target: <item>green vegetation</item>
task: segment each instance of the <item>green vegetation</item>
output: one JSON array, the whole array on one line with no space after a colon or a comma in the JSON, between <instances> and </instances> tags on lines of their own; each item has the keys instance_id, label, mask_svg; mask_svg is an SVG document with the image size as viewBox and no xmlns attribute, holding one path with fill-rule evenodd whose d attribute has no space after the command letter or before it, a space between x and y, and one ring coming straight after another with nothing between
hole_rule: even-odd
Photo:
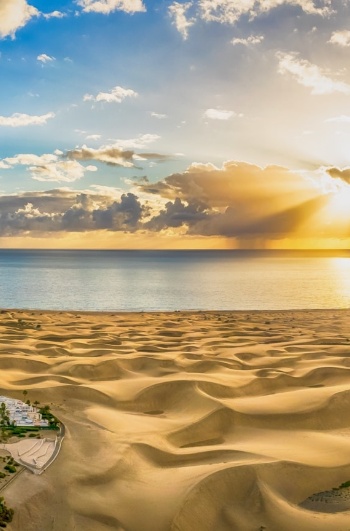
<instances>
[{"instance_id":1,"label":"green vegetation","mask_svg":"<svg viewBox=\"0 0 350 531\"><path fill-rule=\"evenodd\" d=\"M3 468L6 470L10 473L12 473L10 474L16 473L17 470L15 466L11 465L7 465Z\"/></svg>"},{"instance_id":2,"label":"green vegetation","mask_svg":"<svg viewBox=\"0 0 350 531\"><path fill-rule=\"evenodd\" d=\"M50 405L46 405L38 409L41 414L43 419L44 419L48 420L49 424L48 428L50 429L57 430L59 429L59 421L50 411Z\"/></svg>"},{"instance_id":3,"label":"green vegetation","mask_svg":"<svg viewBox=\"0 0 350 531\"><path fill-rule=\"evenodd\" d=\"M345 482L341 484L341 485L337 487L333 487L333 489L331 490L336 491L342 489L349 488L350 486L350 480L349 480Z\"/></svg>"},{"instance_id":4,"label":"green vegetation","mask_svg":"<svg viewBox=\"0 0 350 531\"><path fill-rule=\"evenodd\" d=\"M16 436L22 438L26 436L27 433L28 435L33 437L37 436L40 430L40 428L36 426L21 426L9 425L11 426L1 427L1 435L0 439L3 440L7 440L8 438Z\"/></svg>"},{"instance_id":5,"label":"green vegetation","mask_svg":"<svg viewBox=\"0 0 350 531\"><path fill-rule=\"evenodd\" d=\"M13 509L7 507L6 502L5 502L3 497L0 497L0 526L1 528L5 528L7 527L7 523L9 523L12 521L14 512Z\"/></svg>"},{"instance_id":6,"label":"green vegetation","mask_svg":"<svg viewBox=\"0 0 350 531\"><path fill-rule=\"evenodd\" d=\"M347 481L341 484L338 488L339 489L347 488L350 487L350 480Z\"/></svg>"},{"instance_id":7,"label":"green vegetation","mask_svg":"<svg viewBox=\"0 0 350 531\"><path fill-rule=\"evenodd\" d=\"M3 401L0 406L0 427L9 426L10 426L10 421L9 417L7 413L8 413L6 409L6 405Z\"/></svg>"}]
</instances>

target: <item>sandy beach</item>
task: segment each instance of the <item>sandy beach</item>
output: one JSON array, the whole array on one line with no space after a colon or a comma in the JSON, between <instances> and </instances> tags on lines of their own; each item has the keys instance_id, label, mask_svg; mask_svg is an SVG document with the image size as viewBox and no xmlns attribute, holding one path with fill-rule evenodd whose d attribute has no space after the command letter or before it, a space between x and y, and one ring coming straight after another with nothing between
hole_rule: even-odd
<instances>
[{"instance_id":1,"label":"sandy beach","mask_svg":"<svg viewBox=\"0 0 350 531\"><path fill-rule=\"evenodd\" d=\"M350 479L350 310L244 312L92 313L24 311L3 311L0 315L0 346L1 394L23 399L23 389L28 391L28 398L50 404L52 412L66 425L66 435L59 457L40 477L25 471L2 492L8 505L15 510L14 521L7 527L13 531L83 530L88 531L229 531L278 531L349 530L350 505L348 489L332 490Z\"/></svg>"}]
</instances>

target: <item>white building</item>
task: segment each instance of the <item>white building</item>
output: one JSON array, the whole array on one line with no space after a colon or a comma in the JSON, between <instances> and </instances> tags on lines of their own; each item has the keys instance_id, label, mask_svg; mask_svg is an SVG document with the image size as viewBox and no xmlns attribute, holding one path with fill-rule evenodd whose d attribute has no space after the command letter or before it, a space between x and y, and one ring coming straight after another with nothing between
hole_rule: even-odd
<instances>
[{"instance_id":1,"label":"white building","mask_svg":"<svg viewBox=\"0 0 350 531\"><path fill-rule=\"evenodd\" d=\"M10 423L13 423L17 426L25 426L48 427L49 424L47 420L42 418L41 414L37 408L31 405L26 404L20 400L10 398L0 395L0 407L3 402L5 405L5 410L10 420Z\"/></svg>"}]
</instances>

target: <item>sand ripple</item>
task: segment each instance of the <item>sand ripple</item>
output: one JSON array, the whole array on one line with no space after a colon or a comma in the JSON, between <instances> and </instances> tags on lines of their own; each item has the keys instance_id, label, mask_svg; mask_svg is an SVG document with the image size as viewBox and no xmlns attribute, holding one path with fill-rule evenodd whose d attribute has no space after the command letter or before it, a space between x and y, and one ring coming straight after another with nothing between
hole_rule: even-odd
<instances>
[{"instance_id":1,"label":"sand ripple","mask_svg":"<svg viewBox=\"0 0 350 531\"><path fill-rule=\"evenodd\" d=\"M105 314L3 311L0 315L0 347L1 393L22 398L24 389L28 391L27 398L49 404L66 425L66 437L58 460L40 477L25 472L2 493L15 510L15 518L9 529L16 531L80 530L89 531L119 530L124 531L314 531L348 531L350 516L350 493L331 490L350 479L350 311L228 312Z\"/></svg>"}]
</instances>

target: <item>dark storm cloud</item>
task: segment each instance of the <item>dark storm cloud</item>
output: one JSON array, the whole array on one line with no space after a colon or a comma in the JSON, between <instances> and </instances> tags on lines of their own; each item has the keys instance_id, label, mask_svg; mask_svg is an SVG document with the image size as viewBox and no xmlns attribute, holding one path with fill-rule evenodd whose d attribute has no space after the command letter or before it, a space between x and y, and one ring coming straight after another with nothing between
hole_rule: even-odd
<instances>
[{"instance_id":1,"label":"dark storm cloud","mask_svg":"<svg viewBox=\"0 0 350 531\"><path fill-rule=\"evenodd\" d=\"M59 190L54 190L47 192L27 193L14 196L0 196L0 236L11 236L29 232L47 233L60 231L69 232L76 232L103 229L115 231L126 231L133 232L140 227L141 220L147 211L147 207L143 206L135 195L130 193L122 195L119 201L107 195L90 194Z\"/></svg>"},{"instance_id":2,"label":"dark storm cloud","mask_svg":"<svg viewBox=\"0 0 350 531\"><path fill-rule=\"evenodd\" d=\"M321 223L317 226L309 222L322 208L328 200L328 195L322 194L311 180L287 169L275 166L264 168L241 162L229 162L219 169L211 165L194 164L184 173L171 175L161 181L152 184L145 178L136 185L140 191L140 198L137 193L125 193L116 199L116 189L107 189L82 193L67 189L50 190L46 192L22 193L16 195L0 197L0 235L5 236L27 233L39 233L44 235L57 232L78 232L99 230L132 232L141 231L157 233L180 229L182 234L198 236L215 236L240 239L255 238L263 240L293 237L302 226L302 235L306 237L330 230ZM164 205L164 198L168 199L164 206L159 208L160 198ZM338 177L338 172L332 175Z\"/></svg>"},{"instance_id":3,"label":"dark storm cloud","mask_svg":"<svg viewBox=\"0 0 350 531\"><path fill-rule=\"evenodd\" d=\"M185 225L185 224L191 227L195 225L200 221L205 219L209 216L205 211L206 207L204 205L192 204L185 205L180 198L176 198L173 202L169 201L165 206L165 208L157 215L153 216L149 222L145 224L145 227L153 231L157 231L172 227L179 227Z\"/></svg>"}]
</instances>

